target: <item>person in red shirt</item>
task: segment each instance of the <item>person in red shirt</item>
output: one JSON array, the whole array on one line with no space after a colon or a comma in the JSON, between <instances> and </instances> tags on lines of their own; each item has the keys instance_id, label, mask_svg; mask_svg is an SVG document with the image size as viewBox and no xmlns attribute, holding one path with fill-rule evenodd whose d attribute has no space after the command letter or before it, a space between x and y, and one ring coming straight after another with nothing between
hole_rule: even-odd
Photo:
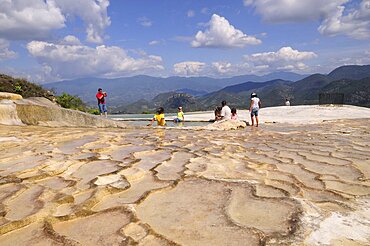
<instances>
[{"instance_id":1,"label":"person in red shirt","mask_svg":"<svg viewBox=\"0 0 370 246\"><path fill-rule=\"evenodd\" d=\"M98 92L96 95L97 101L98 101L98 105L101 117L103 114L104 111L105 117L107 117L107 111L106 102L105 98L107 97L107 93L102 91L101 87L100 89L99 87Z\"/></svg>"}]
</instances>

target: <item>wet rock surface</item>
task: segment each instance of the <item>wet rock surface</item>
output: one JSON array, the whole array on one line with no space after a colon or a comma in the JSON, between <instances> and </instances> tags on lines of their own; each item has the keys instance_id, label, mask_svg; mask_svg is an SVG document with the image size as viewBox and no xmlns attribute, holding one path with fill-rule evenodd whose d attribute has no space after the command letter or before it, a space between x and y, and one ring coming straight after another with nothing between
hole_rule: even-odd
<instances>
[{"instance_id":1,"label":"wet rock surface","mask_svg":"<svg viewBox=\"0 0 370 246\"><path fill-rule=\"evenodd\" d=\"M370 243L370 120L343 121L306 126L300 125L266 125L259 128L251 127L230 131L163 129L126 129L52 128L37 126L0 126L0 147L2 154L0 161L0 245L347 245L366 245Z\"/></svg>"}]
</instances>

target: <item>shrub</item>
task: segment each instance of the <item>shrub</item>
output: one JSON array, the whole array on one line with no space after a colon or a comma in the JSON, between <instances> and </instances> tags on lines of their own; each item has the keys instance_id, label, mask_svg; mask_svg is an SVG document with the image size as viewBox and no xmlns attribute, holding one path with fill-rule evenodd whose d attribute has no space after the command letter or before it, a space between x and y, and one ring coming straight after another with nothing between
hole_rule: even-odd
<instances>
[{"instance_id":1,"label":"shrub","mask_svg":"<svg viewBox=\"0 0 370 246\"><path fill-rule=\"evenodd\" d=\"M60 96L56 96L56 102L61 106L64 108L72 109L86 112L87 111L87 107L85 103L77 96L74 96L64 92Z\"/></svg>"}]
</instances>

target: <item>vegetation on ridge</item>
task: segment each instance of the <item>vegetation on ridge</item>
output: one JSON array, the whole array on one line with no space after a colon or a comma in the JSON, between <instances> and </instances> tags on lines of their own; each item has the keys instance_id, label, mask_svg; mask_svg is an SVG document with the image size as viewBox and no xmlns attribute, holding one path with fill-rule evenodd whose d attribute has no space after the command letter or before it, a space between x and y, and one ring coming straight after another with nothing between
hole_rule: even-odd
<instances>
[{"instance_id":1,"label":"vegetation on ridge","mask_svg":"<svg viewBox=\"0 0 370 246\"><path fill-rule=\"evenodd\" d=\"M63 93L59 96L55 96L53 91L44 89L43 87L34 83L30 82L25 79L19 78L14 78L8 75L0 74L0 91L3 92L13 93L21 95L23 98L36 97L43 97L55 102L64 108L72 109L93 114L99 114L98 110L93 108L88 107L78 96L74 96L67 93Z\"/></svg>"},{"instance_id":2,"label":"vegetation on ridge","mask_svg":"<svg viewBox=\"0 0 370 246\"><path fill-rule=\"evenodd\" d=\"M10 76L4 74L0 74L0 91L18 94L25 98L32 97L44 97L50 100L53 100L54 96L53 92L45 89L41 86L27 81L27 80L20 78L14 78Z\"/></svg>"}]
</instances>

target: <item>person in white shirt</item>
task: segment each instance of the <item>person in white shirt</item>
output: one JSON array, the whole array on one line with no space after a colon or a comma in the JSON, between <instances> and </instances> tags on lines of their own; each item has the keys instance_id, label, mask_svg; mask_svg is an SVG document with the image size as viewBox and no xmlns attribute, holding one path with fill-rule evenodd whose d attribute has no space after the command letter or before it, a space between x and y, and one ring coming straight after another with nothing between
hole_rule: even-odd
<instances>
[{"instance_id":1,"label":"person in white shirt","mask_svg":"<svg viewBox=\"0 0 370 246\"><path fill-rule=\"evenodd\" d=\"M252 93L251 96L250 106L249 111L250 111L251 119L252 124L250 125L254 126L254 116L256 119L256 126L257 128L259 123L258 118L258 113L261 106L261 102L259 98L258 98L256 93Z\"/></svg>"},{"instance_id":2,"label":"person in white shirt","mask_svg":"<svg viewBox=\"0 0 370 246\"><path fill-rule=\"evenodd\" d=\"M288 97L287 99L286 97L285 106L290 106L290 100L289 102Z\"/></svg>"},{"instance_id":3,"label":"person in white shirt","mask_svg":"<svg viewBox=\"0 0 370 246\"><path fill-rule=\"evenodd\" d=\"M227 102L225 100L223 101L222 102L221 118L222 117L221 119L223 120L225 119L230 120L231 118L231 110L229 106L227 106Z\"/></svg>"}]
</instances>

